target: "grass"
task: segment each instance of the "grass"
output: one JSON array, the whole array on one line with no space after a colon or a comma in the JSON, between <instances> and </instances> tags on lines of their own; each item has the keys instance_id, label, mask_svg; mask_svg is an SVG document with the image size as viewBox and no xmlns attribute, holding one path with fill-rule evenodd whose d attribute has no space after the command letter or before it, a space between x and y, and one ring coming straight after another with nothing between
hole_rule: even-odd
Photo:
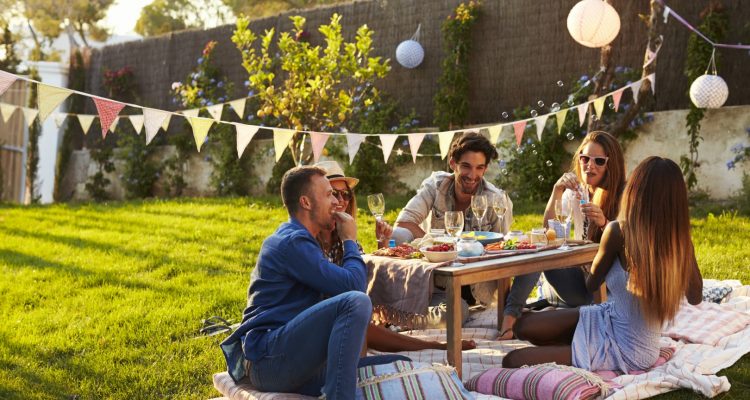
<instances>
[{"instance_id":1,"label":"grass","mask_svg":"<svg viewBox=\"0 0 750 400\"><path fill-rule=\"evenodd\" d=\"M224 336L199 337L202 320L216 314L237 321L245 304L248 281L262 240L287 218L283 209L273 199L185 199L181 200L112 203L107 205L0 206L0 399L49 399L210 398L218 395L211 383L211 375L226 368L217 345ZM693 221L693 236L704 277L750 281L750 217L729 213L717 215L697 213ZM726 372L734 388L722 398L750 398L750 357L745 357ZM540 223L542 204L516 205L514 228L527 230ZM360 236L366 251L374 248L374 224L363 208L359 214ZM679 391L659 397L665 399L698 398L690 391ZM385 215L392 222L396 217L396 209ZM389 199L389 204L404 204L404 199Z\"/></svg>"}]
</instances>

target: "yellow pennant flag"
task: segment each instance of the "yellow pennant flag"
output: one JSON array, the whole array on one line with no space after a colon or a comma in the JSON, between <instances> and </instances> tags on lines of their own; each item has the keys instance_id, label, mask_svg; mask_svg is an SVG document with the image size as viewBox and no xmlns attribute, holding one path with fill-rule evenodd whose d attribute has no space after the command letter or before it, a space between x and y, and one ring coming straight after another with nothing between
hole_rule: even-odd
<instances>
[{"instance_id":1,"label":"yellow pennant flag","mask_svg":"<svg viewBox=\"0 0 750 400\"><path fill-rule=\"evenodd\" d=\"M51 112L53 110L72 93L70 90L46 85L39 83L38 86L38 101L39 119L42 124Z\"/></svg>"},{"instance_id":2,"label":"yellow pennant flag","mask_svg":"<svg viewBox=\"0 0 750 400\"><path fill-rule=\"evenodd\" d=\"M284 151L288 144L291 140L296 131L294 130L284 129L279 128L273 129L274 135L274 141L275 159L277 163L279 161Z\"/></svg>"},{"instance_id":3,"label":"yellow pennant flag","mask_svg":"<svg viewBox=\"0 0 750 400\"><path fill-rule=\"evenodd\" d=\"M232 107L239 117L241 119L245 118L244 117L246 101L246 98L241 98L243 99L240 99L229 102L230 106Z\"/></svg>"},{"instance_id":4,"label":"yellow pennant flag","mask_svg":"<svg viewBox=\"0 0 750 400\"><path fill-rule=\"evenodd\" d=\"M491 143L494 145L492 146L496 145L503 128L503 125L496 125L488 128Z\"/></svg>"},{"instance_id":5,"label":"yellow pennant flag","mask_svg":"<svg viewBox=\"0 0 750 400\"><path fill-rule=\"evenodd\" d=\"M602 96L593 101L594 108L597 116L597 118L601 119L603 113L606 96Z\"/></svg>"},{"instance_id":6,"label":"yellow pennant flag","mask_svg":"<svg viewBox=\"0 0 750 400\"><path fill-rule=\"evenodd\" d=\"M38 110L36 109L21 107L24 116L27 124L30 128L32 124L37 116L38 112Z\"/></svg>"},{"instance_id":7,"label":"yellow pennant flag","mask_svg":"<svg viewBox=\"0 0 750 400\"><path fill-rule=\"evenodd\" d=\"M195 117L192 117L188 118L193 130L193 135L196 143L197 149L200 152L202 146L208 134L209 130L215 121L211 119Z\"/></svg>"},{"instance_id":8,"label":"yellow pennant flag","mask_svg":"<svg viewBox=\"0 0 750 400\"><path fill-rule=\"evenodd\" d=\"M78 119L84 134L85 135L87 134L90 128L95 117L94 115L77 115Z\"/></svg>"},{"instance_id":9,"label":"yellow pennant flag","mask_svg":"<svg viewBox=\"0 0 750 400\"><path fill-rule=\"evenodd\" d=\"M567 109L563 109L556 113L556 117L558 130L558 134L560 134L567 114L569 109L565 108Z\"/></svg>"},{"instance_id":10,"label":"yellow pennant flag","mask_svg":"<svg viewBox=\"0 0 750 400\"><path fill-rule=\"evenodd\" d=\"M167 113L164 118L161 125L161 128L166 132L168 129L172 114Z\"/></svg>"},{"instance_id":11,"label":"yellow pennant flag","mask_svg":"<svg viewBox=\"0 0 750 400\"><path fill-rule=\"evenodd\" d=\"M438 133L439 142L439 146L441 154L441 159L445 159L447 155L450 148L451 143L455 134L455 131L447 131Z\"/></svg>"},{"instance_id":12,"label":"yellow pennant flag","mask_svg":"<svg viewBox=\"0 0 750 400\"><path fill-rule=\"evenodd\" d=\"M0 103L0 112L2 115L3 122L7 123L10 118L15 111L15 110L19 107L11 104Z\"/></svg>"}]
</instances>

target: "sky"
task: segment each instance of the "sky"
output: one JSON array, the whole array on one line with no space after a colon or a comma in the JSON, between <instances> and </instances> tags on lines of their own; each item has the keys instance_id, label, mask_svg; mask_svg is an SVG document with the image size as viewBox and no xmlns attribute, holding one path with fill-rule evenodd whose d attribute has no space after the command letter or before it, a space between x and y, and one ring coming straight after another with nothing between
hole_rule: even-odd
<instances>
[{"instance_id":1,"label":"sky","mask_svg":"<svg viewBox=\"0 0 750 400\"><path fill-rule=\"evenodd\" d=\"M105 24L112 29L112 35L122 35L133 36L137 35L133 29L140 15L141 9L152 2L154 0L117 0L110 8L105 19Z\"/></svg>"}]
</instances>

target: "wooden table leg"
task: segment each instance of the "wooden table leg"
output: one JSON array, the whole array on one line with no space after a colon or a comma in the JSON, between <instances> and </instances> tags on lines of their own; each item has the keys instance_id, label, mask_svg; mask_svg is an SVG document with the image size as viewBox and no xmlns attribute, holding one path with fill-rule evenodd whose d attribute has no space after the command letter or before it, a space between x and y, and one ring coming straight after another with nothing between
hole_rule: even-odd
<instances>
[{"instance_id":1,"label":"wooden table leg","mask_svg":"<svg viewBox=\"0 0 750 400\"><path fill-rule=\"evenodd\" d=\"M447 355L448 364L454 366L459 377L462 377L462 351L461 340L462 336L461 325L462 318L461 295L461 288L459 280L449 279L447 287Z\"/></svg>"},{"instance_id":2,"label":"wooden table leg","mask_svg":"<svg viewBox=\"0 0 750 400\"><path fill-rule=\"evenodd\" d=\"M502 324L504 317L504 311L505 303L509 288L510 279L506 278L497 281L497 293L498 297L497 310L497 328L499 332L502 328Z\"/></svg>"}]
</instances>

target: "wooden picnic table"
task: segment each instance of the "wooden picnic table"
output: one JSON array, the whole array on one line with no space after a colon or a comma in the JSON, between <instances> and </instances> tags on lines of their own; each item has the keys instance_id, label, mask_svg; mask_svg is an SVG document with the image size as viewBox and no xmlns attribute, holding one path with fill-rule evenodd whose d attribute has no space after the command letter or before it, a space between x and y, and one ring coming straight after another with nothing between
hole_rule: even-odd
<instances>
[{"instance_id":1,"label":"wooden picnic table","mask_svg":"<svg viewBox=\"0 0 750 400\"><path fill-rule=\"evenodd\" d=\"M447 362L456 368L459 378L462 374L461 341L462 332L461 327L461 286L484 282L497 281L498 295L498 331L501 327L506 294L510 285L510 278L529 273L576 266L592 263L600 245L594 243L574 247L569 250L560 250L556 249L468 263L455 267L447 266L436 268L433 272L434 283L438 286L446 288L447 296ZM606 290L600 290L602 296Z\"/></svg>"}]
</instances>

